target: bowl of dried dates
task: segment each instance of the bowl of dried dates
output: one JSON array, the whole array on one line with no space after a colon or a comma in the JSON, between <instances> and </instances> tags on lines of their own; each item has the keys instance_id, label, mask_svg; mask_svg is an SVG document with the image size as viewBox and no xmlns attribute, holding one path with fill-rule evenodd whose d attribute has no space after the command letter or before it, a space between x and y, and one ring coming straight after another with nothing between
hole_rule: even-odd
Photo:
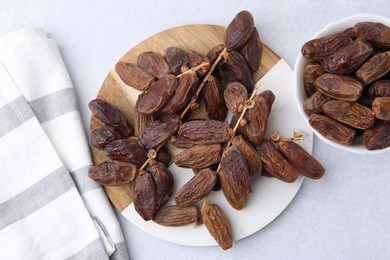
<instances>
[{"instance_id":1,"label":"bowl of dried dates","mask_svg":"<svg viewBox=\"0 0 390 260\"><path fill-rule=\"evenodd\" d=\"M329 24L314 35L312 39L303 44L302 48L294 67L294 93L299 112L315 133L322 141L337 148L359 154L372 154L385 152L390 150L390 19L372 14L357 14Z\"/></svg>"}]
</instances>

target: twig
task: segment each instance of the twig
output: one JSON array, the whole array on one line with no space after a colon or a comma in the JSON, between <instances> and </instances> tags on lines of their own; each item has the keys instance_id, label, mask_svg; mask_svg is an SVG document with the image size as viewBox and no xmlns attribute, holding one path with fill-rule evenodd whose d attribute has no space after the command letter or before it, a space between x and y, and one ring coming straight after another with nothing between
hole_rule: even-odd
<instances>
[{"instance_id":1,"label":"twig","mask_svg":"<svg viewBox=\"0 0 390 260\"><path fill-rule=\"evenodd\" d=\"M300 140L304 140L304 135L301 133L297 131L294 131L293 136L292 138L285 138L280 136L278 132L272 132L271 136L270 137L271 141L276 142L288 142Z\"/></svg>"},{"instance_id":2,"label":"twig","mask_svg":"<svg viewBox=\"0 0 390 260\"><path fill-rule=\"evenodd\" d=\"M199 65L197 66L187 70L176 76L176 78L180 78L182 76L186 74L192 73L198 71L198 70L203 68L206 67L206 68L210 65L209 62L205 61L204 61Z\"/></svg>"}]
</instances>

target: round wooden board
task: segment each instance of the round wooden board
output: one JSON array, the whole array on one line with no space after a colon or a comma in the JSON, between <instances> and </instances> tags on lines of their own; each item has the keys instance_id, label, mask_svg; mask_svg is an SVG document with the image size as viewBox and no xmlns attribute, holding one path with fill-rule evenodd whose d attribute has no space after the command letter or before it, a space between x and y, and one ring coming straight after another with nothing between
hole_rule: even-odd
<instances>
[{"instance_id":1,"label":"round wooden board","mask_svg":"<svg viewBox=\"0 0 390 260\"><path fill-rule=\"evenodd\" d=\"M222 26L210 25L187 25L166 30L154 35L143 41L128 51L120 60L136 64L138 55L143 52L148 51L154 51L163 54L165 49L171 46L178 47L186 51L193 50L205 54L213 47L224 42L226 28ZM133 109L138 96L141 92L124 84L114 70L115 65L110 71L98 93L97 97L106 101L114 105L120 109L131 125L134 125ZM111 201L119 211L123 211L132 201L132 188L129 184L122 186L105 186L104 188L108 196ZM262 58L260 68L254 73L254 81L256 82L281 59L269 48L263 44ZM108 159L101 150L92 149L93 163L98 164ZM90 132L104 125L100 121L92 117L90 127ZM195 118L204 117L204 106L200 106L197 110L193 112ZM179 151L169 144L166 148L173 155Z\"/></svg>"}]
</instances>

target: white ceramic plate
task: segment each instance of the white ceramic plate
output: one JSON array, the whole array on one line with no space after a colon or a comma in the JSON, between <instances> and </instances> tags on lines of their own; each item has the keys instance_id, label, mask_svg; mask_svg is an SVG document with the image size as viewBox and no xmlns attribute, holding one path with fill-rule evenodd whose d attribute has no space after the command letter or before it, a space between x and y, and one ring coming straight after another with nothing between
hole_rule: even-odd
<instances>
[{"instance_id":1,"label":"white ceramic plate","mask_svg":"<svg viewBox=\"0 0 390 260\"><path fill-rule=\"evenodd\" d=\"M233 209L224 197L222 191L214 192L209 196L209 202L218 204L229 218L233 230L234 240L238 240L248 236L263 228L278 216L288 205L294 197L299 189L303 181L302 175L294 183L288 184L273 178L269 178L261 176L256 178L253 183L253 192L250 197L246 207L240 211ZM278 131L282 136L291 137L295 130L302 132L306 137L304 141L299 142L311 154L313 137L310 129L299 114L296 107L293 96L293 71L284 60L280 60L264 77L264 82L259 91L270 89L275 93L276 99L271 112L267 137L273 131ZM208 232L204 225L195 228L191 225L183 227L167 227L161 226L151 221L145 222L136 212L132 202L122 213L125 217L136 226L142 230L158 238L171 242L184 245L199 246L207 246L216 245L215 241ZM194 175L191 169L178 168L174 165L168 167L174 176L175 182L174 194ZM172 198L167 204L173 204Z\"/></svg>"},{"instance_id":2,"label":"white ceramic plate","mask_svg":"<svg viewBox=\"0 0 390 260\"><path fill-rule=\"evenodd\" d=\"M362 138L356 138L351 145L343 145L330 140L326 138L319 133L313 128L309 124L308 120L308 116L303 110L303 104L306 98L306 95L303 86L303 76L305 67L309 60L304 59L300 52L295 63L294 72L294 95L298 108L300 114L306 123L312 130L322 141L339 149L359 154L377 154L385 152L390 151L390 147L383 149L370 151L365 148L362 143ZM356 23L361 22L367 21L374 22L379 22L384 24L390 27L390 19L379 16L378 15L361 13L363 14L359 14L353 15L335 22L329 24L315 34L311 39L324 37L344 30L355 25Z\"/></svg>"}]
</instances>

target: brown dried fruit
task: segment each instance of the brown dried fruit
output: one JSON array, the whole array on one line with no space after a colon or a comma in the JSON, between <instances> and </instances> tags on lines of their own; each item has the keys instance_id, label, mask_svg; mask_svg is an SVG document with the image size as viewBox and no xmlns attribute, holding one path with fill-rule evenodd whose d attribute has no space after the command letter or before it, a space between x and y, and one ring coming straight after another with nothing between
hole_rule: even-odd
<instances>
[{"instance_id":1,"label":"brown dried fruit","mask_svg":"<svg viewBox=\"0 0 390 260\"><path fill-rule=\"evenodd\" d=\"M188 51L189 62L190 68L193 68L198 66L203 63L205 63L209 64L208 66L205 66L198 70L196 72L198 76L198 77L202 77L206 75L209 69L209 67L210 64L208 59L206 56L196 51L192 50Z\"/></svg>"},{"instance_id":2,"label":"brown dried fruit","mask_svg":"<svg viewBox=\"0 0 390 260\"><path fill-rule=\"evenodd\" d=\"M185 149L190 148L194 146L194 144L188 142L181 138L182 137L177 136L173 136L171 139L171 143L176 147L180 149Z\"/></svg>"},{"instance_id":3,"label":"brown dried fruit","mask_svg":"<svg viewBox=\"0 0 390 260\"><path fill-rule=\"evenodd\" d=\"M241 47L240 52L242 56L243 56L251 70L253 72L257 71L260 65L262 53L262 45L259 34L256 27L254 27L253 33L246 43Z\"/></svg>"},{"instance_id":4,"label":"brown dried fruit","mask_svg":"<svg viewBox=\"0 0 390 260\"><path fill-rule=\"evenodd\" d=\"M240 134L239 136L235 136L232 141L232 145L237 148L238 148L241 153L245 158L247 163L249 172L249 176L252 178L257 175L261 174L263 166L260 157L255 148L253 148Z\"/></svg>"},{"instance_id":5,"label":"brown dried fruit","mask_svg":"<svg viewBox=\"0 0 390 260\"><path fill-rule=\"evenodd\" d=\"M200 169L205 168L211 165L219 162L221 158L221 152L222 148L220 144L212 144L210 145L196 145L193 147L185 150L179 154L175 156L173 161L177 166L187 168Z\"/></svg>"},{"instance_id":6,"label":"brown dried fruit","mask_svg":"<svg viewBox=\"0 0 390 260\"><path fill-rule=\"evenodd\" d=\"M174 181L173 177L171 173L166 167L165 165L160 162L159 162L147 167L147 171L150 172L153 178L155 184L156 192L156 204L157 210L161 208L168 201L172 194L173 193Z\"/></svg>"},{"instance_id":7,"label":"brown dried fruit","mask_svg":"<svg viewBox=\"0 0 390 260\"><path fill-rule=\"evenodd\" d=\"M146 149L154 148L158 146L167 140L173 135L177 132L180 126L181 120L179 115L171 115L162 118L154 122L143 131L140 135L139 139L139 143Z\"/></svg>"},{"instance_id":8,"label":"brown dried fruit","mask_svg":"<svg viewBox=\"0 0 390 260\"><path fill-rule=\"evenodd\" d=\"M377 97L373 102L372 106L372 110L374 113L376 118L387 121L390 120L390 97Z\"/></svg>"},{"instance_id":9,"label":"brown dried fruit","mask_svg":"<svg viewBox=\"0 0 390 260\"><path fill-rule=\"evenodd\" d=\"M253 99L254 103L255 102L253 107L246 112L244 116L246 123L242 128L242 132L245 137L254 144L259 144L262 140L267 130L269 112L267 103L263 97L256 95Z\"/></svg>"},{"instance_id":10,"label":"brown dried fruit","mask_svg":"<svg viewBox=\"0 0 390 260\"><path fill-rule=\"evenodd\" d=\"M321 65L313 63L308 63L305 68L304 75L304 86L305 92L307 97L311 97L316 91L316 89L314 83L317 78L323 74L324 74L324 71Z\"/></svg>"},{"instance_id":11,"label":"brown dried fruit","mask_svg":"<svg viewBox=\"0 0 390 260\"><path fill-rule=\"evenodd\" d=\"M322 93L333 98L348 101L356 101L362 94L364 86L360 82L349 77L332 74L324 74L315 80L315 85L317 89Z\"/></svg>"},{"instance_id":12,"label":"brown dried fruit","mask_svg":"<svg viewBox=\"0 0 390 260\"><path fill-rule=\"evenodd\" d=\"M229 220L218 205L214 204L206 204L201 210L202 218L205 225L208 230L222 249L226 250L232 247L233 241L232 232Z\"/></svg>"},{"instance_id":13,"label":"brown dried fruit","mask_svg":"<svg viewBox=\"0 0 390 260\"><path fill-rule=\"evenodd\" d=\"M368 22L361 22L356 24L353 28L354 32L355 33L357 37L361 37L372 44L382 49L389 50L390 50L390 28L385 25L380 23Z\"/></svg>"},{"instance_id":14,"label":"brown dried fruit","mask_svg":"<svg viewBox=\"0 0 390 260\"><path fill-rule=\"evenodd\" d=\"M336 120L340 122L351 126L355 128L362 129L366 129L372 127L375 119L372 111L368 108L358 103L354 102L350 102L339 100L333 100L326 102L323 106L323 112L327 115Z\"/></svg>"},{"instance_id":15,"label":"brown dried fruit","mask_svg":"<svg viewBox=\"0 0 390 260\"><path fill-rule=\"evenodd\" d=\"M112 142L107 145L104 150L104 154L108 157L114 160L118 160L133 163L139 165L143 164L147 158L147 151L142 148L138 143L137 139L121 139Z\"/></svg>"},{"instance_id":16,"label":"brown dried fruit","mask_svg":"<svg viewBox=\"0 0 390 260\"><path fill-rule=\"evenodd\" d=\"M194 120L183 124L180 128L178 134L179 137L188 142L195 144L209 144L222 143L227 142L230 138L231 134L231 130L229 130L229 125L225 122L218 121L214 120Z\"/></svg>"},{"instance_id":17,"label":"brown dried fruit","mask_svg":"<svg viewBox=\"0 0 390 260\"><path fill-rule=\"evenodd\" d=\"M90 178L102 185L123 185L128 184L133 181L136 175L137 169L135 165L133 164L116 161L109 160L94 166L89 169L88 174L89 178Z\"/></svg>"},{"instance_id":18,"label":"brown dried fruit","mask_svg":"<svg viewBox=\"0 0 390 260\"><path fill-rule=\"evenodd\" d=\"M198 221L199 215L198 210L196 206L182 207L174 205L168 206L163 208L156 213L153 219L153 221L160 225L166 226L173 227L185 226Z\"/></svg>"},{"instance_id":19,"label":"brown dried fruit","mask_svg":"<svg viewBox=\"0 0 390 260\"><path fill-rule=\"evenodd\" d=\"M244 104L245 102L248 98L248 94L247 90L244 85L239 82L231 82L229 83L228 83L224 92L223 93L223 97L225 101L226 105L231 112L236 115L237 114L241 113L244 108Z\"/></svg>"},{"instance_id":20,"label":"brown dried fruit","mask_svg":"<svg viewBox=\"0 0 390 260\"><path fill-rule=\"evenodd\" d=\"M380 53L372 57L366 62L356 71L356 75L359 80L365 85L368 85L373 82L381 78L387 74L390 70L390 51Z\"/></svg>"},{"instance_id":21,"label":"brown dried fruit","mask_svg":"<svg viewBox=\"0 0 390 260\"><path fill-rule=\"evenodd\" d=\"M220 54L223 50L224 49L224 45L223 44L219 44L214 47L207 53L206 57L209 59L210 63L210 64L214 64L214 63L217 59Z\"/></svg>"},{"instance_id":22,"label":"brown dried fruit","mask_svg":"<svg viewBox=\"0 0 390 260\"><path fill-rule=\"evenodd\" d=\"M170 154L163 148L162 148L158 150L156 158L157 161L162 163L166 166L168 167L171 161L171 159L172 159Z\"/></svg>"},{"instance_id":23,"label":"brown dried fruit","mask_svg":"<svg viewBox=\"0 0 390 260\"><path fill-rule=\"evenodd\" d=\"M145 171L141 171L139 176L136 179L134 190L134 199L133 201L135 209L142 218L146 221L153 219L157 209L156 188L152 177L150 173Z\"/></svg>"},{"instance_id":24,"label":"brown dried fruit","mask_svg":"<svg viewBox=\"0 0 390 260\"><path fill-rule=\"evenodd\" d=\"M347 145L351 143L356 135L355 131L350 128L339 123L329 117L315 114L312 114L309 119L309 124L327 139L334 141L338 143Z\"/></svg>"},{"instance_id":25,"label":"brown dried fruit","mask_svg":"<svg viewBox=\"0 0 390 260\"><path fill-rule=\"evenodd\" d=\"M322 113L323 111L322 107L327 101L331 100L331 98L325 95L321 94L321 92L317 91L311 96L307 99L305 101L303 107L304 111L309 115L313 114L314 113Z\"/></svg>"},{"instance_id":26,"label":"brown dried fruit","mask_svg":"<svg viewBox=\"0 0 390 260\"><path fill-rule=\"evenodd\" d=\"M226 117L227 113L227 109L223 98L224 88L222 84L218 79L211 75L210 75L207 82L204 86L202 90L202 95L205 103L207 115L208 115L209 119L219 120L220 121L224 121Z\"/></svg>"},{"instance_id":27,"label":"brown dried fruit","mask_svg":"<svg viewBox=\"0 0 390 260\"><path fill-rule=\"evenodd\" d=\"M189 59L187 53L183 50L179 48L175 47L170 47L165 50L165 59L167 62L173 74L177 75L183 72L184 71L189 69Z\"/></svg>"},{"instance_id":28,"label":"brown dried fruit","mask_svg":"<svg viewBox=\"0 0 390 260\"><path fill-rule=\"evenodd\" d=\"M250 12L246 11L241 11L236 15L228 26L226 32L225 41L225 45L228 51L237 50L246 43L251 36L253 32L254 28L254 21L253 17Z\"/></svg>"},{"instance_id":29,"label":"brown dried fruit","mask_svg":"<svg viewBox=\"0 0 390 260\"><path fill-rule=\"evenodd\" d=\"M289 183L293 182L297 179L298 175L296 171L292 166L281 154L271 141L265 138L256 148L259 154L265 168L272 176L277 178L285 182L289 182Z\"/></svg>"},{"instance_id":30,"label":"brown dried fruit","mask_svg":"<svg viewBox=\"0 0 390 260\"><path fill-rule=\"evenodd\" d=\"M357 39L352 43L340 49L336 52L326 58L325 59L322 64L324 70L330 73L341 74L347 74L352 72L359 68L369 56L372 53L373 49L370 44L367 43L360 39Z\"/></svg>"},{"instance_id":31,"label":"brown dried fruit","mask_svg":"<svg viewBox=\"0 0 390 260\"><path fill-rule=\"evenodd\" d=\"M299 145L293 142L279 142L279 146L278 149L291 165L303 175L309 178L316 179L320 179L324 174L325 170L323 166L311 155L307 152Z\"/></svg>"},{"instance_id":32,"label":"brown dried fruit","mask_svg":"<svg viewBox=\"0 0 390 260\"><path fill-rule=\"evenodd\" d=\"M390 146L390 121L378 121L373 128L364 131L363 139L363 143L365 147L369 150L373 150L382 149L386 148Z\"/></svg>"},{"instance_id":33,"label":"brown dried fruit","mask_svg":"<svg viewBox=\"0 0 390 260\"><path fill-rule=\"evenodd\" d=\"M375 99L377 97L389 97L390 95L390 80L379 80L381 81L376 81L369 89L368 91L371 98L371 99Z\"/></svg>"},{"instance_id":34,"label":"brown dried fruit","mask_svg":"<svg viewBox=\"0 0 390 260\"><path fill-rule=\"evenodd\" d=\"M138 105L140 101L146 93L145 91L138 96L133 112L134 112L134 123L135 121L134 129L135 135L138 136L142 133L142 131L152 123L154 122L154 115L143 115L138 112Z\"/></svg>"},{"instance_id":35,"label":"brown dried fruit","mask_svg":"<svg viewBox=\"0 0 390 260\"><path fill-rule=\"evenodd\" d=\"M272 109L273 104L275 100L275 96L273 92L270 90L266 90L264 91L259 94L258 95L264 98L266 101L269 113L269 115Z\"/></svg>"},{"instance_id":36,"label":"brown dried fruit","mask_svg":"<svg viewBox=\"0 0 390 260\"><path fill-rule=\"evenodd\" d=\"M233 208L239 210L245 207L247 196L252 192L251 183L248 166L245 158L238 148L234 146L229 146L224 152L221 159L221 169L219 173L219 177L224 195Z\"/></svg>"},{"instance_id":37,"label":"brown dried fruit","mask_svg":"<svg viewBox=\"0 0 390 260\"><path fill-rule=\"evenodd\" d=\"M115 67L115 70L118 75L125 84L138 90L144 91L148 89L155 79L155 77L139 67L137 65L129 63L123 62L118 62Z\"/></svg>"},{"instance_id":38,"label":"brown dried fruit","mask_svg":"<svg viewBox=\"0 0 390 260\"><path fill-rule=\"evenodd\" d=\"M121 136L117 130L114 127L110 126L105 126L94 130L91 134L90 139L90 143L92 147L99 149L104 149L105 146L109 143L120 138L121 138Z\"/></svg>"},{"instance_id":39,"label":"brown dried fruit","mask_svg":"<svg viewBox=\"0 0 390 260\"><path fill-rule=\"evenodd\" d=\"M171 74L167 74L169 75L165 75L151 86L150 88L140 100L137 107L139 113L145 115L154 115L158 113L164 106L169 100L174 93L177 87L177 81L175 76Z\"/></svg>"},{"instance_id":40,"label":"brown dried fruit","mask_svg":"<svg viewBox=\"0 0 390 260\"><path fill-rule=\"evenodd\" d=\"M138 55L137 62L138 66L146 70L147 72L160 79L161 78L166 74L172 73L171 72L171 71L168 64L165 60L163 56L161 54L154 52L144 52Z\"/></svg>"},{"instance_id":41,"label":"brown dried fruit","mask_svg":"<svg viewBox=\"0 0 390 260\"><path fill-rule=\"evenodd\" d=\"M310 60L319 61L334 53L339 49L343 47L352 43L352 39L347 35L342 32L331 35L317 39L310 40L304 44L301 50L303 57Z\"/></svg>"},{"instance_id":42,"label":"brown dried fruit","mask_svg":"<svg viewBox=\"0 0 390 260\"><path fill-rule=\"evenodd\" d=\"M202 170L198 173L192 178L176 193L174 197L175 203L179 206L188 206L195 205L199 201L209 194L216 182L217 178L217 173L207 168Z\"/></svg>"},{"instance_id":43,"label":"brown dried fruit","mask_svg":"<svg viewBox=\"0 0 390 260\"><path fill-rule=\"evenodd\" d=\"M357 38L353 29L353 27L350 27L346 29L342 32L347 35L353 40L355 40Z\"/></svg>"}]
</instances>

